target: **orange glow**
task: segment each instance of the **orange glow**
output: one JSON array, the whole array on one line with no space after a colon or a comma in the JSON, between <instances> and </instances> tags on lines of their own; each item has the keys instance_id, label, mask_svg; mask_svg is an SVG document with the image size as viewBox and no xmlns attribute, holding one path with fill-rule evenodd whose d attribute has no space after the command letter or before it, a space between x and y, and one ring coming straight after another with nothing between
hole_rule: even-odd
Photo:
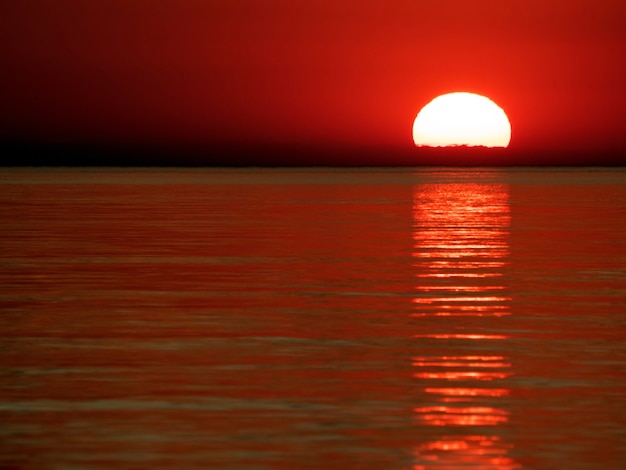
<instances>
[{"instance_id":1,"label":"orange glow","mask_svg":"<svg viewBox=\"0 0 626 470\"><path fill-rule=\"evenodd\" d=\"M438 358L422 357L416 357L412 359L415 361L427 361L431 360L438 359L445 361L483 361L484 364L488 361L500 361L504 360L504 356L442 356Z\"/></svg>"},{"instance_id":2,"label":"orange glow","mask_svg":"<svg viewBox=\"0 0 626 470\"><path fill-rule=\"evenodd\" d=\"M499 277L503 275L500 273L422 273L416 275L416 277L423 278L480 278Z\"/></svg>"},{"instance_id":3,"label":"orange glow","mask_svg":"<svg viewBox=\"0 0 626 470\"><path fill-rule=\"evenodd\" d=\"M498 406L501 398L511 393L500 384L513 374L509 359L498 346L508 336L492 329L498 317L510 315L509 302L513 299L506 294L506 286L498 282L509 256L508 235L510 216L506 186L455 183L417 187L414 198L414 263L416 283L412 317L429 319L414 337L435 340L439 355L420 354L413 357L414 378L424 383L423 391L430 396L426 402L413 409L420 424L445 430L449 427L474 429L478 426L498 427L508 422L510 413ZM497 436L444 436L417 447L415 469L446 468L487 468L510 470L518 467L515 461L507 456L510 447ZM486 323L464 323L467 318L492 317ZM464 342L453 342L449 340L471 340Z\"/></svg>"},{"instance_id":4,"label":"orange glow","mask_svg":"<svg viewBox=\"0 0 626 470\"><path fill-rule=\"evenodd\" d=\"M500 316L509 315L510 313L507 305L463 305L459 304L451 305L442 305L420 304L420 310L437 310L434 312L425 312L415 313L411 316L420 316L437 314L438 315L469 315L474 314L477 316L491 315Z\"/></svg>"},{"instance_id":5,"label":"orange glow","mask_svg":"<svg viewBox=\"0 0 626 470\"><path fill-rule=\"evenodd\" d=\"M508 413L503 410L491 407L482 407L478 406L468 407L455 407L442 405L440 406L434 406L414 408L414 412L418 414L420 420L432 426L491 426L503 423L508 421Z\"/></svg>"},{"instance_id":6,"label":"orange glow","mask_svg":"<svg viewBox=\"0 0 626 470\"><path fill-rule=\"evenodd\" d=\"M413 410L417 413L436 413L451 414L474 415L492 415L505 416L509 414L502 410L491 407L461 407L439 406L431 406L427 407L418 407Z\"/></svg>"},{"instance_id":7,"label":"orange glow","mask_svg":"<svg viewBox=\"0 0 626 470\"><path fill-rule=\"evenodd\" d=\"M435 247L441 249L446 249L451 250L447 252L441 251L435 253L423 252L415 255L421 258L442 258L483 257L489 257L493 252L493 246L491 253L483 253L475 251L475 249L485 247L478 246L454 247L445 246L441 247Z\"/></svg>"},{"instance_id":8,"label":"orange glow","mask_svg":"<svg viewBox=\"0 0 626 470\"><path fill-rule=\"evenodd\" d=\"M504 286L416 286L414 290L425 291L425 292L432 291L443 290L459 292L482 292L492 290L500 290L504 289Z\"/></svg>"},{"instance_id":9,"label":"orange glow","mask_svg":"<svg viewBox=\"0 0 626 470\"><path fill-rule=\"evenodd\" d=\"M423 334L419 335L414 335L414 338L421 338L444 339L460 339L483 340L488 340L505 339L509 336L501 335L497 335L491 334L487 335L479 334Z\"/></svg>"},{"instance_id":10,"label":"orange glow","mask_svg":"<svg viewBox=\"0 0 626 470\"><path fill-rule=\"evenodd\" d=\"M458 372L423 372L414 374L414 378L427 379L463 380L475 380L488 381L506 378L512 374L508 373L497 373L475 372Z\"/></svg>"},{"instance_id":11,"label":"orange glow","mask_svg":"<svg viewBox=\"0 0 626 470\"><path fill-rule=\"evenodd\" d=\"M423 310L429 307L434 311L428 312L424 311L417 313L412 313L411 317L466 317L470 316L479 317L501 317L510 315L510 312L507 306L501 305L485 305L481 306L471 305L430 305L426 304L422 306L422 311Z\"/></svg>"},{"instance_id":12,"label":"orange glow","mask_svg":"<svg viewBox=\"0 0 626 470\"><path fill-rule=\"evenodd\" d=\"M510 367L510 363L498 362L472 362L450 361L414 361L413 364L414 366L427 367L468 367L489 368Z\"/></svg>"},{"instance_id":13,"label":"orange glow","mask_svg":"<svg viewBox=\"0 0 626 470\"><path fill-rule=\"evenodd\" d=\"M489 381L499 379L504 379L512 374L508 372L487 372L483 369L505 369L510 368L511 364L505 361L504 356L443 356L439 357L417 357L413 358L413 366L423 368L439 368L444 369L439 371L425 371L414 374L414 377L422 379L449 380L449 381L462 380L472 380ZM461 371L449 369L460 369L475 369Z\"/></svg>"},{"instance_id":14,"label":"orange glow","mask_svg":"<svg viewBox=\"0 0 626 470\"><path fill-rule=\"evenodd\" d=\"M413 299L413 303L422 303L427 304L439 302L445 302L443 303L452 302L500 302L512 299L510 297L494 296L483 296L481 297L444 297L422 298L417 298Z\"/></svg>"},{"instance_id":15,"label":"orange glow","mask_svg":"<svg viewBox=\"0 0 626 470\"><path fill-rule=\"evenodd\" d=\"M461 439L455 436L445 436L438 440L425 443L416 448L416 458L420 461L429 463L425 465L415 465L412 470L425 470L429 468L447 469L456 468L477 468L499 470L513 470L521 467L512 458L505 456L512 446L505 444L499 436L468 435Z\"/></svg>"},{"instance_id":16,"label":"orange glow","mask_svg":"<svg viewBox=\"0 0 626 470\"><path fill-rule=\"evenodd\" d=\"M499 184L452 183L448 184L436 184L418 187L414 199L414 213L415 229L413 233L415 248L413 255L418 272L414 275L421 281L414 289L421 294L412 299L416 309L414 317L427 316L443 317L452 316L503 316L508 314L507 302L511 300L509 296L501 295L505 287L492 281L489 285L481 285L478 280L484 278L494 279L502 276L501 268L505 266L509 254L507 241L510 212L506 187ZM502 335L451 334L421 335L433 338L502 339ZM427 295L431 292L442 294L438 296ZM444 281L454 280L453 284Z\"/></svg>"},{"instance_id":17,"label":"orange glow","mask_svg":"<svg viewBox=\"0 0 626 470\"><path fill-rule=\"evenodd\" d=\"M496 268L503 267L506 263L495 261L485 262L471 261L473 262L445 261L433 261L430 266L444 268L448 267L468 269L473 269ZM420 254L416 253L412 255L415 257L422 257Z\"/></svg>"},{"instance_id":18,"label":"orange glow","mask_svg":"<svg viewBox=\"0 0 626 470\"><path fill-rule=\"evenodd\" d=\"M483 96L471 93L457 92L439 96L426 105L418 114L413 125L413 138L416 146L440 147L465 145L472 146L499 147L508 147L511 137L511 126L505 112L491 100Z\"/></svg>"},{"instance_id":19,"label":"orange glow","mask_svg":"<svg viewBox=\"0 0 626 470\"><path fill-rule=\"evenodd\" d=\"M438 305L434 306L430 305L424 305L419 307L426 309L428 308L447 309L453 309L456 311L461 311L466 310L469 312L477 313L490 311L497 310L505 310L508 315L508 306L504 305Z\"/></svg>"},{"instance_id":20,"label":"orange glow","mask_svg":"<svg viewBox=\"0 0 626 470\"><path fill-rule=\"evenodd\" d=\"M508 389L473 388L425 388L426 393L442 395L450 397L450 396L459 397L497 397L508 396L510 393Z\"/></svg>"},{"instance_id":21,"label":"orange glow","mask_svg":"<svg viewBox=\"0 0 626 470\"><path fill-rule=\"evenodd\" d=\"M425 371L414 374L415 378L423 379L444 380L454 381L459 380L471 380L488 381L506 378L512 374L505 372L487 372L483 369L505 369L510 368L511 364L505 361L504 356L477 356L470 355L466 356L413 357L413 366L423 368L439 368L444 369L439 371ZM460 371L451 369L475 369Z\"/></svg>"}]
</instances>

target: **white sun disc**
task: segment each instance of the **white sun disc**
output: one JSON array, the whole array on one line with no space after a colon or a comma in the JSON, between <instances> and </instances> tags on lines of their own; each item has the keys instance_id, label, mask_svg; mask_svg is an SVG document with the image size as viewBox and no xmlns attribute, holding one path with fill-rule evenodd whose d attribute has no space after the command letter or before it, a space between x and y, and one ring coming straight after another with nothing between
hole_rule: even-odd
<instances>
[{"instance_id":1,"label":"white sun disc","mask_svg":"<svg viewBox=\"0 0 626 470\"><path fill-rule=\"evenodd\" d=\"M487 97L473 93L461 92L456 92L439 96L422 108L415 119L413 126L413 139L416 146L444 147L465 145L470 146L501 147L508 147L511 137L511 126L505 111Z\"/></svg>"}]
</instances>

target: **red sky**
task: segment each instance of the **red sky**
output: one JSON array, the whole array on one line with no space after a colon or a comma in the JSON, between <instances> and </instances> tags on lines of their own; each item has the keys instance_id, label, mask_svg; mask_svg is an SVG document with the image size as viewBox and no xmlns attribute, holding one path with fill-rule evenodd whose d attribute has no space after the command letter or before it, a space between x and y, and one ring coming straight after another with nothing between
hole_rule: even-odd
<instances>
[{"instance_id":1,"label":"red sky","mask_svg":"<svg viewBox=\"0 0 626 470\"><path fill-rule=\"evenodd\" d=\"M514 129L510 151L567 151L584 148L600 152L626 150L626 3L621 0L493 0L381 1L365 0L300 2L292 0L239 1L188 0L8 0L0 6L0 137L3 141L195 145L207 147L274 145L367 148L412 151L411 124L418 110L438 94L453 91L473 91L490 97L506 110Z\"/></svg>"}]
</instances>

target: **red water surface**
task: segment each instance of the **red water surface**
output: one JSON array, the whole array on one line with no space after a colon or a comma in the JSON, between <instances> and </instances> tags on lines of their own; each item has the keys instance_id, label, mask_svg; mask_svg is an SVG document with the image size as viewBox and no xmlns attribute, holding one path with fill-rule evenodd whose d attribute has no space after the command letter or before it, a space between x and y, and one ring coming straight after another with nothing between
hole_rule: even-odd
<instances>
[{"instance_id":1,"label":"red water surface","mask_svg":"<svg viewBox=\"0 0 626 470\"><path fill-rule=\"evenodd\" d=\"M620 169L416 170L81 170L13 169L0 173L0 466L13 468L360 468L411 469L619 468L626 460L624 431L626 418L626 172Z\"/></svg>"}]
</instances>

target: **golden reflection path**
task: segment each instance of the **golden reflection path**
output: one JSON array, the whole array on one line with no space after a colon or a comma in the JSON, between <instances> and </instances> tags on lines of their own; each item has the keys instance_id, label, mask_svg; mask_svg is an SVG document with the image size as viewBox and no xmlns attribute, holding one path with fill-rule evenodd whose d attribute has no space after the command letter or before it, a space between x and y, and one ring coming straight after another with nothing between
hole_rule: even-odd
<instances>
[{"instance_id":1,"label":"golden reflection path","mask_svg":"<svg viewBox=\"0 0 626 470\"><path fill-rule=\"evenodd\" d=\"M413 206L413 255L416 281L412 315L416 319L419 330L413 335L422 354L412 358L414 377L423 388L424 401L413 409L419 425L434 430L425 434L428 438L416 445L414 470L453 468L473 468L507 470L521 467L509 456L511 446L498 430L510 419L503 402L510 393L505 384L511 373L511 365L501 346L508 336L498 331L496 322L510 314L506 287L501 281L509 253L508 236L510 217L507 186L502 184L447 183L416 186L414 191Z\"/></svg>"}]
</instances>

